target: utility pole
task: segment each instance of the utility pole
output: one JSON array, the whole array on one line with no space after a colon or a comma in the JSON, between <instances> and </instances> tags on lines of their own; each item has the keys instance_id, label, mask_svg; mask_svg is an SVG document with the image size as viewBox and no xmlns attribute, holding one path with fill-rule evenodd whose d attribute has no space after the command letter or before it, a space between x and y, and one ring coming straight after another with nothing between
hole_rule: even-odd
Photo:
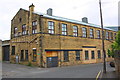
<instances>
[{"instance_id":1,"label":"utility pole","mask_svg":"<svg viewBox=\"0 0 120 80\"><path fill-rule=\"evenodd\" d=\"M104 38L103 25L103 20L102 13L101 0L99 0L100 13L101 24L102 32L102 45L103 57L103 72L106 73L106 56L105 51L104 40L105 36Z\"/></svg>"}]
</instances>

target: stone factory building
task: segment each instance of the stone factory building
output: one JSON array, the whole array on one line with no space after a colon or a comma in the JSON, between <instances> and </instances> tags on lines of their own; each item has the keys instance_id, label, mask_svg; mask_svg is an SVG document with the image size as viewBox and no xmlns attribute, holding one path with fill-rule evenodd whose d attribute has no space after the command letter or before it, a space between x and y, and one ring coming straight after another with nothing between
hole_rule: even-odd
<instances>
[{"instance_id":1,"label":"stone factory building","mask_svg":"<svg viewBox=\"0 0 120 80\"><path fill-rule=\"evenodd\" d=\"M64 18L52 15L52 10L50 7L47 11L47 14L39 13L34 11L34 6L33 4L29 6L29 10L27 10L20 8L20 9L11 21L11 32L10 51L10 60L12 63L16 63L25 64L25 65L30 64L42 67L56 67L65 66L76 65L94 63L98 63L103 61L102 46L102 32L100 26L88 23L88 21L86 17L85 17L80 21ZM116 31L114 31L110 29L105 28L104 30L105 46L106 54L107 54L107 51L110 47L111 43L113 43L115 39ZM113 59L107 55L106 55L106 60L109 61Z\"/></svg>"}]
</instances>

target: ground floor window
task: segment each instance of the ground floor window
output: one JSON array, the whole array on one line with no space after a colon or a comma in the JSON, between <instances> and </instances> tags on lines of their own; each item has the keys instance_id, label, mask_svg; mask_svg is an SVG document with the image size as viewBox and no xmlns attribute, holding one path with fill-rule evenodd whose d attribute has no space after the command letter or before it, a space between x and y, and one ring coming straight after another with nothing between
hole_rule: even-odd
<instances>
[{"instance_id":1,"label":"ground floor window","mask_svg":"<svg viewBox=\"0 0 120 80\"><path fill-rule=\"evenodd\" d=\"M67 62L69 61L69 56L68 51L64 51L64 61Z\"/></svg>"},{"instance_id":2,"label":"ground floor window","mask_svg":"<svg viewBox=\"0 0 120 80\"><path fill-rule=\"evenodd\" d=\"M89 55L87 49L85 52L85 60L89 60Z\"/></svg>"},{"instance_id":3,"label":"ground floor window","mask_svg":"<svg viewBox=\"0 0 120 80\"><path fill-rule=\"evenodd\" d=\"M76 60L80 60L80 51L76 51Z\"/></svg>"},{"instance_id":4,"label":"ground floor window","mask_svg":"<svg viewBox=\"0 0 120 80\"><path fill-rule=\"evenodd\" d=\"M91 59L95 59L95 55L94 51L91 51Z\"/></svg>"},{"instance_id":5,"label":"ground floor window","mask_svg":"<svg viewBox=\"0 0 120 80\"><path fill-rule=\"evenodd\" d=\"M10 55L15 55L15 46L12 46L12 54Z\"/></svg>"},{"instance_id":6,"label":"ground floor window","mask_svg":"<svg viewBox=\"0 0 120 80\"><path fill-rule=\"evenodd\" d=\"M37 59L37 53L36 49L33 49L33 61L36 61Z\"/></svg>"},{"instance_id":7,"label":"ground floor window","mask_svg":"<svg viewBox=\"0 0 120 80\"><path fill-rule=\"evenodd\" d=\"M101 59L101 53L99 49L98 52L98 59Z\"/></svg>"},{"instance_id":8,"label":"ground floor window","mask_svg":"<svg viewBox=\"0 0 120 80\"><path fill-rule=\"evenodd\" d=\"M25 60L28 61L28 50L25 50Z\"/></svg>"},{"instance_id":9,"label":"ground floor window","mask_svg":"<svg viewBox=\"0 0 120 80\"><path fill-rule=\"evenodd\" d=\"M21 58L20 58L22 62L24 59L24 50L21 50Z\"/></svg>"}]
</instances>

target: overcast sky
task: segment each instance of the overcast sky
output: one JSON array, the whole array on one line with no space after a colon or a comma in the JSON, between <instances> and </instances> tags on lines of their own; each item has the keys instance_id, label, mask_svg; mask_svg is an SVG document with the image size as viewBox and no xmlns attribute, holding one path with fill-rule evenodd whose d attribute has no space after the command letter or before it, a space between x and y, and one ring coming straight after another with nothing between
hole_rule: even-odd
<instances>
[{"instance_id":1,"label":"overcast sky","mask_svg":"<svg viewBox=\"0 0 120 80\"><path fill-rule=\"evenodd\" d=\"M59 16L76 20L80 20L81 22L81 18L85 17L89 17L88 18L89 23L91 23L95 24L100 25L100 21L99 8L99 0L0 0L0 39L5 40L6 40L10 39L10 35L11 21L12 19L20 8L27 9L28 11L30 5L33 3L35 6L35 11L45 13L48 8L52 8L53 10L53 15L58 16ZM103 17L104 21L104 26L117 26L118 24L118 3L120 0L102 0Z\"/></svg>"}]
</instances>

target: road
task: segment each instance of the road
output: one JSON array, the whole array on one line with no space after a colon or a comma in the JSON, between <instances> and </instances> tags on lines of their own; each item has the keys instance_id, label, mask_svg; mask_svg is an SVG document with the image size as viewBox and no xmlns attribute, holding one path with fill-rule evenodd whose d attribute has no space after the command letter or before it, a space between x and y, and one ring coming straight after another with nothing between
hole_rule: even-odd
<instances>
[{"instance_id":1,"label":"road","mask_svg":"<svg viewBox=\"0 0 120 80\"><path fill-rule=\"evenodd\" d=\"M3 63L2 66L3 73L2 76L4 78L96 78L97 75L100 70L102 70L102 65L103 67L102 63L94 64L84 64L75 66L59 67L51 68L47 68L31 67L17 64Z\"/></svg>"}]
</instances>

